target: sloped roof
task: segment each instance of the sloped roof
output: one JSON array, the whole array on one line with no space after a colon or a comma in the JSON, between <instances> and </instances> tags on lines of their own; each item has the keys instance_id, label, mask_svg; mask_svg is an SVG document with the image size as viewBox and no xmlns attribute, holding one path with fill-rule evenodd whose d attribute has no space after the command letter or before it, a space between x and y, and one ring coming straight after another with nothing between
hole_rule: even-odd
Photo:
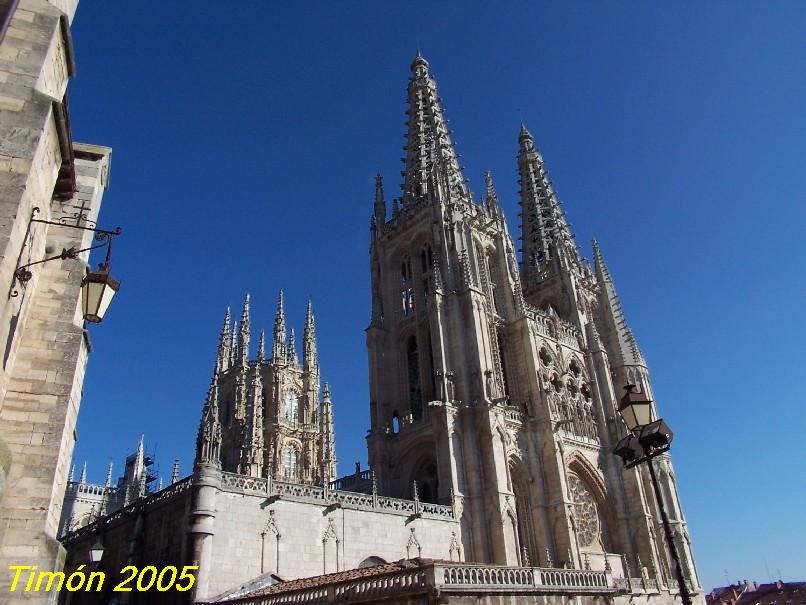
<instances>
[{"instance_id":1,"label":"sloped roof","mask_svg":"<svg viewBox=\"0 0 806 605\"><path fill-rule=\"evenodd\" d=\"M309 589L363 578L387 575L414 568L427 566L439 561L421 558L405 560L368 567L352 569L328 574L292 580L269 586L231 598L226 598L215 602L235 602L245 599L251 599L256 597L280 594L290 592Z\"/></svg>"}]
</instances>

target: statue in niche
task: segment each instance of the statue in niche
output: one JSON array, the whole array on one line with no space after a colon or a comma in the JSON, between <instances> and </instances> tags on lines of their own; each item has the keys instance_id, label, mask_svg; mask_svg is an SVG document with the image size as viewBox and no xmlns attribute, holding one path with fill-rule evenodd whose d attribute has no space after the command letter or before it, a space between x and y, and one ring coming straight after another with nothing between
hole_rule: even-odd
<instances>
[{"instance_id":1,"label":"statue in niche","mask_svg":"<svg viewBox=\"0 0 806 605\"><path fill-rule=\"evenodd\" d=\"M455 397L454 371L449 371L445 374L447 382L447 395L448 401L454 401Z\"/></svg>"},{"instance_id":2,"label":"statue in niche","mask_svg":"<svg viewBox=\"0 0 806 605\"><path fill-rule=\"evenodd\" d=\"M485 371L485 381L486 395L489 400L493 400L495 396L495 393L493 377L493 372L489 369Z\"/></svg>"},{"instance_id":3,"label":"statue in niche","mask_svg":"<svg viewBox=\"0 0 806 605\"><path fill-rule=\"evenodd\" d=\"M441 370L436 370L435 375L438 394L438 400L443 401L444 399L444 389L443 374Z\"/></svg>"}]
</instances>

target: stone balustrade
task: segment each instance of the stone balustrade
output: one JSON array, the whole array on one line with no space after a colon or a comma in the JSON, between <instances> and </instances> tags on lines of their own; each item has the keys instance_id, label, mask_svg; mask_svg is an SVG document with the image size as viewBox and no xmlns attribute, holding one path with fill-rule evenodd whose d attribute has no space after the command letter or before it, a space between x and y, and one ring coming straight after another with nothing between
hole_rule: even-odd
<instances>
[{"instance_id":1,"label":"stone balustrade","mask_svg":"<svg viewBox=\"0 0 806 605\"><path fill-rule=\"evenodd\" d=\"M69 493L95 495L115 494L117 492L117 488L104 486L95 484L82 483L73 481L74 482L67 482L66 492Z\"/></svg>"},{"instance_id":2,"label":"stone balustrade","mask_svg":"<svg viewBox=\"0 0 806 605\"><path fill-rule=\"evenodd\" d=\"M448 519L454 519L454 510L452 506L422 502L417 500L406 500L370 494L329 489L321 487L246 476L222 471L222 488L247 494L273 496L294 501L331 505L336 504L348 509L373 510L410 515L420 514L425 516Z\"/></svg>"},{"instance_id":3,"label":"stone balustrade","mask_svg":"<svg viewBox=\"0 0 806 605\"><path fill-rule=\"evenodd\" d=\"M140 499L110 514L106 515L87 525L67 534L60 539L66 546L89 534L97 533L103 527L110 523L134 513L143 508L149 508L173 499L190 488L192 484L192 476L188 476L164 489Z\"/></svg>"},{"instance_id":4,"label":"stone balustrade","mask_svg":"<svg viewBox=\"0 0 806 605\"><path fill-rule=\"evenodd\" d=\"M317 584L295 590L282 590L282 583L262 594L247 595L225 601L247 605L283 605L290 604L321 605L333 603L373 601L410 594L495 594L534 593L553 594L560 593L613 595L626 592L624 582L618 583L609 572L584 570L519 567L510 567L423 561L409 569L346 580L333 579L330 583Z\"/></svg>"}]
</instances>

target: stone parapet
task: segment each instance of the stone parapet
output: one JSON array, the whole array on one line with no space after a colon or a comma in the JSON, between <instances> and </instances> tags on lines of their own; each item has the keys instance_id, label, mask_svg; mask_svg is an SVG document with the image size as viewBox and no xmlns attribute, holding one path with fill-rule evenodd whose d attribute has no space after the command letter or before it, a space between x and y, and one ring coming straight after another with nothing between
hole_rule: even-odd
<instances>
[{"instance_id":1,"label":"stone parapet","mask_svg":"<svg viewBox=\"0 0 806 605\"><path fill-rule=\"evenodd\" d=\"M347 491L327 489L309 485L290 483L230 473L222 472L221 490L232 491L248 494L262 495L300 502L331 505L338 505L344 508L363 510L375 510L394 514L409 515L419 515L449 519L454 519L454 508L450 506Z\"/></svg>"},{"instance_id":2,"label":"stone parapet","mask_svg":"<svg viewBox=\"0 0 806 605\"><path fill-rule=\"evenodd\" d=\"M419 559L409 562L409 566L389 572L385 565L375 574L369 573L357 578L341 579L338 574L311 579L297 589L287 589L281 584L224 602L248 605L282 605L287 603L317 605L329 603L357 602L372 602L384 599L398 600L417 594L448 596L531 595L543 594L602 595L615 596L626 592L625 586L616 582L609 572L583 570L456 564Z\"/></svg>"}]
</instances>

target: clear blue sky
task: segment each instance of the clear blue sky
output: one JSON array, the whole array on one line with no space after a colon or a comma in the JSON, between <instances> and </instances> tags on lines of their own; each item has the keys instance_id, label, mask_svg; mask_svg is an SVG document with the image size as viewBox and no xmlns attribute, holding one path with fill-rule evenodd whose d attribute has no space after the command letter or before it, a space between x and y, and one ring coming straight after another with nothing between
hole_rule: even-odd
<instances>
[{"instance_id":1,"label":"clear blue sky","mask_svg":"<svg viewBox=\"0 0 806 605\"><path fill-rule=\"evenodd\" d=\"M740 578L767 580L769 575L806 580L806 498L804 268L801 239L806 223L806 4L801 2L615 3L425 3L405 7L400 3L137 2L116 3L81 1L73 29L79 73L69 88L74 139L114 147L110 184L99 223L125 228L114 250L113 269L124 285L102 325L91 328L93 343L78 427L77 463L89 459L89 479L101 482L110 456L118 466L143 431L167 478L174 457L190 472L197 427L225 306L239 307L245 290L252 294L253 325L271 328L277 289L285 289L289 322L301 330L307 296L314 298L323 375L333 387L340 473L351 472L355 460L366 461L364 436L368 423L367 375L364 331L369 319L368 229L375 171L384 173L389 198L398 191L408 67L418 46L431 63L474 193L481 195L484 169L491 169L512 230L517 230L517 131L522 118L534 134L586 256L593 235L600 241L630 322L650 364L658 404L676 433L674 459L701 575L707 588Z\"/></svg>"}]
</instances>

